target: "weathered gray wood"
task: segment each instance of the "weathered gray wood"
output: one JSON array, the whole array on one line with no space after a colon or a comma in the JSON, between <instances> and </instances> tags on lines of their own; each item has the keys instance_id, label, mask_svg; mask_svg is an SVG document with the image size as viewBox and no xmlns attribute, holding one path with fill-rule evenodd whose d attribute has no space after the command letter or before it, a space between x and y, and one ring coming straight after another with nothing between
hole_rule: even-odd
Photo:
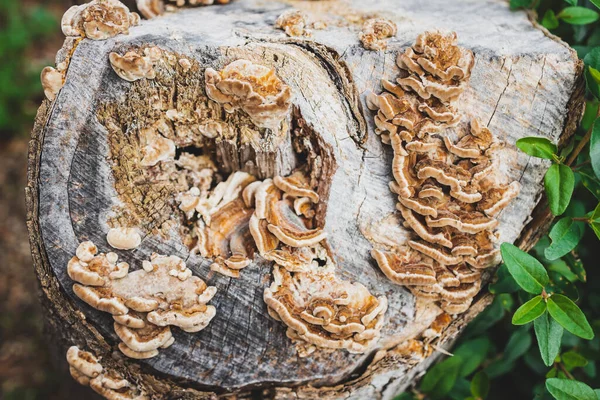
<instances>
[{"instance_id":1,"label":"weathered gray wood","mask_svg":"<svg viewBox=\"0 0 600 400\"><path fill-rule=\"evenodd\" d=\"M325 228L344 279L361 282L376 295L386 294L390 305L377 354L354 355L341 351L316 353L306 358L298 358L282 324L269 317L262 299L263 288L270 282L270 264L259 261L243 270L239 279L231 279L209 272L210 261L188 253L174 229L169 240L148 234L135 252L119 252L119 257L137 266L153 252L183 256L194 273L219 289L213 302L218 314L206 329L193 335L175 331L176 343L155 358L139 362L116 362L116 367L158 397L171 390L174 396L185 388L217 392L247 392L268 387L266 395L284 397L294 395L317 396L309 384L321 386L320 396L388 399L411 382L414 376L425 369L431 359L414 368L394 353L394 346L416 326L415 301L411 293L393 284L379 271L369 253L378 230L388 230L387 239L401 242L407 234L395 219L395 199L387 187L391 177L391 152L373 132L373 121L363 99L368 91L380 92L380 78L393 79L396 74L395 55L413 42L418 33L428 29L456 30L461 45L474 51L476 59L468 91L463 95L461 107L487 124L494 134L508 144L503 153L507 175L523 184L520 196L501 214L500 240L512 242L519 237L542 193L541 181L548 164L515 151L514 142L520 137L536 135L564 141L573 133L573 122L581 113L581 66L572 50L534 24L524 12L510 12L505 1L432 1L363 0L314 2L241 0L228 5L186 10L143 23L128 35L98 42L83 40L73 54L65 84L56 100L40 109L30 157L29 222L38 274L56 320L69 324L63 345L83 344L108 357L117 342L110 317L85 305L73 294L65 266L81 240L91 239L104 251L109 251L105 238L112 207L119 204L108 160L107 132L95 116L98 105L124 96L130 84L115 76L108 62L108 53L150 43L198 60L204 67L218 68L241 57L272 67L291 88L303 117L331 148L338 168L331 182ZM377 14L396 21L399 31L384 53L364 50L357 38L360 25L349 23L314 31L310 38L290 38L272 26L277 16L290 7L303 8L316 19ZM442 342L451 341L460 327L487 304L484 297L446 333ZM290 393L281 386L296 386ZM200 392L191 391L188 396L200 396Z\"/></svg>"}]
</instances>

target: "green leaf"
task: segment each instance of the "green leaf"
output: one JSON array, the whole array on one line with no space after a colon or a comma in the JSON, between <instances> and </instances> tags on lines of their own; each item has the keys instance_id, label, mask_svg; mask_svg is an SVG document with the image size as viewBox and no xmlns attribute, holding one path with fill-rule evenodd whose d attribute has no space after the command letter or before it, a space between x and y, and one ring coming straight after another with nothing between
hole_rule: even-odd
<instances>
[{"instance_id":1,"label":"green leaf","mask_svg":"<svg viewBox=\"0 0 600 400\"><path fill-rule=\"evenodd\" d=\"M585 316L579 307L571 300L567 297L562 295L557 294L550 297L547 302L548 313L564 328L568 331L582 338L590 340L594 337L594 333Z\"/></svg>"},{"instance_id":2,"label":"green leaf","mask_svg":"<svg viewBox=\"0 0 600 400\"><path fill-rule=\"evenodd\" d=\"M546 366L551 366L559 352L564 329L552 318L546 312L534 321L534 328L542 360Z\"/></svg>"},{"instance_id":3,"label":"green leaf","mask_svg":"<svg viewBox=\"0 0 600 400\"><path fill-rule=\"evenodd\" d=\"M593 171L590 166L589 170L586 168L581 168L577 171L580 177L583 184L596 198L596 199L600 200L600 183L596 177Z\"/></svg>"},{"instance_id":4,"label":"green leaf","mask_svg":"<svg viewBox=\"0 0 600 400\"><path fill-rule=\"evenodd\" d=\"M583 7L572 6L564 8L557 16L558 19L561 19L566 22L573 25L583 25L591 23L597 21L600 17L596 11Z\"/></svg>"},{"instance_id":5,"label":"green leaf","mask_svg":"<svg viewBox=\"0 0 600 400\"><path fill-rule=\"evenodd\" d=\"M594 390L584 383L578 381L566 379L552 378L546 380L546 387L555 399L560 400L599 400Z\"/></svg>"},{"instance_id":6,"label":"green leaf","mask_svg":"<svg viewBox=\"0 0 600 400\"><path fill-rule=\"evenodd\" d=\"M585 68L585 76L588 90L598 99L600 96L600 85L595 80L590 70L590 67L596 70L600 70L600 47L595 47L586 54L584 58L584 63L589 68Z\"/></svg>"},{"instance_id":7,"label":"green leaf","mask_svg":"<svg viewBox=\"0 0 600 400\"><path fill-rule=\"evenodd\" d=\"M577 301L579 297L579 293L575 285L558 272L554 271L549 271L550 282L545 288L546 292L550 295L555 294L562 294L566 296L575 301Z\"/></svg>"},{"instance_id":8,"label":"green leaf","mask_svg":"<svg viewBox=\"0 0 600 400\"><path fill-rule=\"evenodd\" d=\"M561 354L561 360L565 366L569 371L575 368L582 367L586 366L588 364L588 360L580 354L574 351L569 351Z\"/></svg>"},{"instance_id":9,"label":"green leaf","mask_svg":"<svg viewBox=\"0 0 600 400\"><path fill-rule=\"evenodd\" d=\"M532 343L531 335L526 327L522 327L515 331L510 337L504 350L503 358L505 362L511 363L515 361L525 354L530 347Z\"/></svg>"},{"instance_id":10,"label":"green leaf","mask_svg":"<svg viewBox=\"0 0 600 400\"><path fill-rule=\"evenodd\" d=\"M591 162L592 168L597 178L600 178L600 119L596 119L593 126L592 133L590 140L590 151L589 151ZM600 79L600 71L595 70L598 74L598 79ZM592 72L590 66L590 74L595 78L594 74ZM600 83L599 80L595 82Z\"/></svg>"},{"instance_id":11,"label":"green leaf","mask_svg":"<svg viewBox=\"0 0 600 400\"><path fill-rule=\"evenodd\" d=\"M489 290L492 294L509 293L513 293L519 290L519 286L514 279L508 270L505 264L502 264L498 269L496 273L497 281L489 285Z\"/></svg>"},{"instance_id":12,"label":"green leaf","mask_svg":"<svg viewBox=\"0 0 600 400\"><path fill-rule=\"evenodd\" d=\"M570 266L562 258L551 263L547 268L550 277L550 271L554 272L558 274L566 279L571 282L577 281L579 278L577 274L573 272Z\"/></svg>"},{"instance_id":13,"label":"green leaf","mask_svg":"<svg viewBox=\"0 0 600 400\"><path fill-rule=\"evenodd\" d=\"M586 101L584 113L580 125L583 130L586 131L591 128L595 120L598 113L598 109L600 104L596 99ZM600 37L600 30L596 30L599 34L598 36ZM571 142L575 142L572 139Z\"/></svg>"},{"instance_id":14,"label":"green leaf","mask_svg":"<svg viewBox=\"0 0 600 400\"><path fill-rule=\"evenodd\" d=\"M575 248L583 236L585 226L582 222L574 221L572 218L566 217L559 220L552 228L549 234L552 241L551 245L544 250L545 257L550 260L555 260L565 255Z\"/></svg>"},{"instance_id":15,"label":"green leaf","mask_svg":"<svg viewBox=\"0 0 600 400\"><path fill-rule=\"evenodd\" d=\"M521 8L529 8L531 5L533 1L534 0L510 0L510 7L513 11L514 10Z\"/></svg>"},{"instance_id":16,"label":"green leaf","mask_svg":"<svg viewBox=\"0 0 600 400\"><path fill-rule=\"evenodd\" d=\"M546 159L553 160L557 154L557 146L550 141L546 138L540 137L528 137L517 140L516 145L518 148L527 154L534 157Z\"/></svg>"},{"instance_id":17,"label":"green leaf","mask_svg":"<svg viewBox=\"0 0 600 400\"><path fill-rule=\"evenodd\" d=\"M465 377L474 372L485 359L489 348L490 348L491 344L490 340L486 337L481 337L476 339L470 340L463 343L453 352L455 357L458 357L463 360L459 367L458 376L461 377Z\"/></svg>"},{"instance_id":18,"label":"green leaf","mask_svg":"<svg viewBox=\"0 0 600 400\"><path fill-rule=\"evenodd\" d=\"M565 0L565 2L572 6L576 6L577 5L577 1L579 0Z\"/></svg>"},{"instance_id":19,"label":"green leaf","mask_svg":"<svg viewBox=\"0 0 600 400\"><path fill-rule=\"evenodd\" d=\"M557 28L559 26L559 22L553 10L549 9L545 12L541 24L547 29L550 30Z\"/></svg>"},{"instance_id":20,"label":"green leaf","mask_svg":"<svg viewBox=\"0 0 600 400\"><path fill-rule=\"evenodd\" d=\"M550 209L554 215L561 215L566 209L570 202L574 187L575 180L573 172L570 167L562 164L552 164L546 173L544 179L544 183Z\"/></svg>"},{"instance_id":21,"label":"green leaf","mask_svg":"<svg viewBox=\"0 0 600 400\"><path fill-rule=\"evenodd\" d=\"M538 260L508 242L501 245L501 251L502 257L509 271L519 286L529 293L536 294L541 294L544 287L549 281L548 275L542 264Z\"/></svg>"},{"instance_id":22,"label":"green leaf","mask_svg":"<svg viewBox=\"0 0 600 400\"><path fill-rule=\"evenodd\" d=\"M479 371L473 378L471 382L471 386L470 387L472 395L476 398L481 399L485 399L489 393L490 383L488 375L483 371Z\"/></svg>"},{"instance_id":23,"label":"green leaf","mask_svg":"<svg viewBox=\"0 0 600 400\"><path fill-rule=\"evenodd\" d=\"M453 356L433 366L425 375L421 383L421 391L428 394L430 398L435 399L443 398L453 387L458 377L459 368L463 360L459 357Z\"/></svg>"},{"instance_id":24,"label":"green leaf","mask_svg":"<svg viewBox=\"0 0 600 400\"><path fill-rule=\"evenodd\" d=\"M598 8L600 8L600 0L590 0L590 2L596 6Z\"/></svg>"},{"instance_id":25,"label":"green leaf","mask_svg":"<svg viewBox=\"0 0 600 400\"><path fill-rule=\"evenodd\" d=\"M546 310L546 303L543 299L541 295L539 295L530 300L517 309L513 316L512 321L513 325L523 325L528 323L536 319L543 314Z\"/></svg>"},{"instance_id":26,"label":"green leaf","mask_svg":"<svg viewBox=\"0 0 600 400\"><path fill-rule=\"evenodd\" d=\"M576 274L578 278L581 282L585 282L587 278L585 269L582 262L580 258L572 254L566 254L563 258L567 263L572 271Z\"/></svg>"}]
</instances>

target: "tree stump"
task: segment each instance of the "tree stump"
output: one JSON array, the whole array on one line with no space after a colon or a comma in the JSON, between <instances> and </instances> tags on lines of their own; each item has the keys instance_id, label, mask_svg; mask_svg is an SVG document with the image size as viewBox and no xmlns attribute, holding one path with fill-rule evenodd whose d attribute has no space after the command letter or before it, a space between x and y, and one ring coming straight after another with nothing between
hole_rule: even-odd
<instances>
[{"instance_id":1,"label":"tree stump","mask_svg":"<svg viewBox=\"0 0 600 400\"><path fill-rule=\"evenodd\" d=\"M522 183L519 196L499 215L498 242L518 242L522 248L530 248L552 220L543 207L535 209L543 195L543 176L549 164L516 151L515 140L528 136L544 136L562 146L572 137L583 110L582 64L572 49L541 27L525 11L511 12L504 1L360 1L281 1L239 0L230 4L184 9L149 20L123 34L100 41L68 38L56 61L68 61L64 84L53 101L45 100L38 113L29 152L28 221L32 251L50 331L61 355L73 344L100 357L103 368L114 370L152 398L212 398L236 394L241 398L391 398L411 384L440 354L418 348L424 331L433 323L440 309L420 303L411 292L389 280L379 269L370 251L378 245L401 244L410 238L410 230L404 228L388 185L392 179L393 152L375 132L374 114L367 106L369 93L382 93L381 79L394 80L400 72L395 60L424 30L456 31L460 47L473 51L474 61L468 86L460 98L460 111L487 126L495 137L505 143L501 158L506 179ZM287 174L307 163L320 171L315 183L320 199L315 218L325 233L339 279L363 284L373 295L387 297L385 319L378 341L365 352L319 349L300 358L295 342L286 336L286 326L269 315L262 294L272 281L272 263L258 255L234 278L211 271L213 260L192 252L184 215L178 208L174 183L147 182L148 176L137 174L130 136L155 120L158 113L174 109L177 115L168 123L178 128L171 137L185 136L183 125L186 104L205 97L206 69L220 70L240 59L269 68L290 88L292 111L279 126L254 129L251 140L242 139L246 128L258 124L248 120L249 113L216 111L236 132L210 145L179 142L175 157L184 152L196 156L209 148L219 172L225 177L241 169L261 179ZM205 329L191 334L173 328L174 344L150 359L136 360L121 355L111 316L80 301L66 267L81 242L91 240L103 252L113 251L135 271L154 253L180 256L196 276L218 290L211 302L217 313ZM128 82L115 74L108 55L113 52L121 55L156 45L164 54L187 60L156 71L156 78ZM382 51L367 50L359 38L365 21L379 17L396 23L397 31ZM491 302L483 288L467 311L456 316L429 346L448 347L464 326ZM134 225L143 233L141 245L132 251L111 249L105 236L110 227ZM273 25L283 12L299 8L308 16L310 32L291 37Z\"/></svg>"}]
</instances>

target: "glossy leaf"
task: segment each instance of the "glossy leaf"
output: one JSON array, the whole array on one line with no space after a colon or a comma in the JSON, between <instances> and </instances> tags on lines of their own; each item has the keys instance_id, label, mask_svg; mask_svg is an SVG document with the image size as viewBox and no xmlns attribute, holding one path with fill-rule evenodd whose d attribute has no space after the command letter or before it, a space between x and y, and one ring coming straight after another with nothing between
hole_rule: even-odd
<instances>
[{"instance_id":1,"label":"glossy leaf","mask_svg":"<svg viewBox=\"0 0 600 400\"><path fill-rule=\"evenodd\" d=\"M546 380L546 387L555 399L560 400L599 400L594 390L584 383L578 381L567 379L551 378Z\"/></svg>"},{"instance_id":2,"label":"glossy leaf","mask_svg":"<svg viewBox=\"0 0 600 400\"><path fill-rule=\"evenodd\" d=\"M526 137L521 139L517 140L516 145L519 149L529 155L534 157L546 159L553 160L556 155L558 150L556 145L546 138L540 137Z\"/></svg>"},{"instance_id":3,"label":"glossy leaf","mask_svg":"<svg viewBox=\"0 0 600 400\"><path fill-rule=\"evenodd\" d=\"M575 179L573 172L570 167L562 164L552 164L546 173L544 179L544 184L551 212L555 215L561 215L566 209L570 202L574 187Z\"/></svg>"},{"instance_id":4,"label":"glossy leaf","mask_svg":"<svg viewBox=\"0 0 600 400\"><path fill-rule=\"evenodd\" d=\"M564 329L554 319L550 317L548 313L545 313L534 321L534 328L542 360L546 366L551 366L559 352Z\"/></svg>"},{"instance_id":5,"label":"glossy leaf","mask_svg":"<svg viewBox=\"0 0 600 400\"><path fill-rule=\"evenodd\" d=\"M561 19L566 22L573 25L583 25L587 24L592 23L598 20L600 16L596 11L583 7L571 6L563 9L557 16L558 19Z\"/></svg>"},{"instance_id":6,"label":"glossy leaf","mask_svg":"<svg viewBox=\"0 0 600 400\"><path fill-rule=\"evenodd\" d=\"M585 339L591 339L594 337L594 333L585 316L579 307L571 300L567 297L562 295L557 294L549 297L547 304L548 311L553 318L565 329L573 334Z\"/></svg>"},{"instance_id":7,"label":"glossy leaf","mask_svg":"<svg viewBox=\"0 0 600 400\"><path fill-rule=\"evenodd\" d=\"M545 257L550 260L555 260L565 255L575 248L583 236L585 226L582 222L576 221L569 217L566 217L559 220L552 228L549 234L549 236L552 241L551 245L545 249Z\"/></svg>"},{"instance_id":8,"label":"glossy leaf","mask_svg":"<svg viewBox=\"0 0 600 400\"><path fill-rule=\"evenodd\" d=\"M545 286L549 281L548 275L542 264L538 260L511 244L504 242L501 246L501 251L502 257L509 271L519 286L529 293L536 294L540 294Z\"/></svg>"},{"instance_id":9,"label":"glossy leaf","mask_svg":"<svg viewBox=\"0 0 600 400\"><path fill-rule=\"evenodd\" d=\"M534 320L542 315L546 310L546 303L541 296L537 296L522 305L517 310L514 314L511 322L515 325L523 325L528 323Z\"/></svg>"}]
</instances>

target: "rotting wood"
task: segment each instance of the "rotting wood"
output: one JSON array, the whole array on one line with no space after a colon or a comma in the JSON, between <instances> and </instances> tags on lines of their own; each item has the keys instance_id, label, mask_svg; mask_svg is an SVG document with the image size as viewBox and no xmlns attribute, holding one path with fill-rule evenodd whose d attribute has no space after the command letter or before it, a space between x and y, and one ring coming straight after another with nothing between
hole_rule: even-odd
<instances>
[{"instance_id":1,"label":"rotting wood","mask_svg":"<svg viewBox=\"0 0 600 400\"><path fill-rule=\"evenodd\" d=\"M483 1L466 22L463 14L473 6L470 2L427 4L407 1L399 7L390 1L375 2L269 2L239 1L229 5L182 11L131 27L130 34L100 42L80 41L74 49L63 89L53 103L45 101L38 114L30 146L29 184L27 189L28 221L36 271L40 280L50 326L71 328L60 331L60 347L65 350L75 344L103 358L103 363L157 398L201 398L231 392L279 397L389 398L412 382L435 359L435 354L422 361L413 359L420 347L409 339L428 327L438 311L417 308L411 295L391 283L379 272L369 254L373 240L391 240L406 235L395 216L393 196L386 185L391 179L391 150L385 149L373 132L372 117L363 100L368 91L381 92L379 79L396 77L395 56L414 41L417 34L429 28L457 31L461 45L474 51L476 61L464 105L508 145L511 176L522 180L527 189L501 217L501 240L513 241L520 235L520 246L531 247L550 218L545 212L532 212L542 193L541 180L547 164L516 153L513 144L521 136L546 136L562 144L571 137L582 110L582 66L570 48L531 22L523 12L511 13L504 2ZM193 255L186 259L189 267L219 291L213 302L217 308L217 317L202 333L178 335L176 344L148 362L135 363L119 357L110 319L81 304L74 296L64 270L79 241L91 239L102 247L115 197L111 170L105 159L108 151L107 131L96 119L96 110L127 93L128 85L113 73L107 57L111 50L120 52L149 43L197 60L202 67L219 68L240 57L273 67L295 94L294 104L314 139L328 146L337 167L327 191L327 206L318 210L344 279L361 282L374 293L387 295L390 304L379 350L362 355L317 352L307 358L297 359L292 341L286 338L284 326L268 317L261 293L270 280L268 263L262 262L245 267L237 281L209 273L210 262ZM358 38L363 21L376 15L396 22L399 34L389 40L386 52L365 51ZM312 37L290 38L272 26L279 15L291 6L305 10L309 18L326 20L328 28L312 30ZM165 236L148 234L137 251L119 256L136 266L153 251L189 256L174 228ZM489 303L489 296L482 293L467 312L451 323L435 344L449 344L463 326ZM71 54L68 44L62 54ZM522 229L531 214L533 219Z\"/></svg>"}]
</instances>

